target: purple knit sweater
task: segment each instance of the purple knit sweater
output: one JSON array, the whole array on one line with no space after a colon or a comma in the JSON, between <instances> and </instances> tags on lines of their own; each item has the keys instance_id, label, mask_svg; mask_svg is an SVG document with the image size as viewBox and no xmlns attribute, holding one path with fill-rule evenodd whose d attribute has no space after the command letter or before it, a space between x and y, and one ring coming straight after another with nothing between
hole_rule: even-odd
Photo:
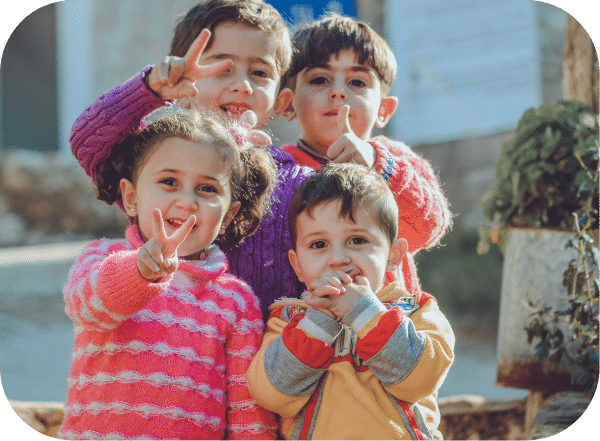
<instances>
[{"instance_id":1,"label":"purple knit sweater","mask_svg":"<svg viewBox=\"0 0 600 441\"><path fill-rule=\"evenodd\" d=\"M294 189L314 170L296 165L292 156L275 146L271 146L270 151L278 166L278 184L273 194L270 212L264 218L258 230L239 245L231 248L221 247L227 256L230 272L250 285L261 302L261 308L264 314L273 301L282 295L294 297L298 295L297 278L288 260L287 254L291 246L287 220L289 205ZM72 152L89 177L94 178L98 166L108 158L113 147L124 140L134 129L138 128L143 118L153 111L170 103L157 96L143 84L143 77L151 67L149 66L126 82L101 95L79 117L74 124L70 137Z\"/></svg>"}]
</instances>

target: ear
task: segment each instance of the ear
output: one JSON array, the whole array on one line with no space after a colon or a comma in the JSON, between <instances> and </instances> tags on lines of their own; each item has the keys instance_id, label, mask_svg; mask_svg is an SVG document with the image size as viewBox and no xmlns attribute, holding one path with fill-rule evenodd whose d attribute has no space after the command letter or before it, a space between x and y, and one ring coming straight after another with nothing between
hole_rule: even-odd
<instances>
[{"instance_id":1,"label":"ear","mask_svg":"<svg viewBox=\"0 0 600 441\"><path fill-rule=\"evenodd\" d=\"M407 252L408 248L408 244L405 238L396 238L391 245L386 266L386 271L392 271L401 265L403 259Z\"/></svg>"},{"instance_id":2,"label":"ear","mask_svg":"<svg viewBox=\"0 0 600 441\"><path fill-rule=\"evenodd\" d=\"M135 187L133 183L127 179L122 178L119 184L121 196L124 208L127 215L131 217L136 217L138 213L137 212L137 197Z\"/></svg>"},{"instance_id":3,"label":"ear","mask_svg":"<svg viewBox=\"0 0 600 441\"><path fill-rule=\"evenodd\" d=\"M296 251L292 249L291 248L288 252L288 258L292 267L296 273L297 277L300 282L305 283L305 281L303 277L302 272L300 268Z\"/></svg>"},{"instance_id":4,"label":"ear","mask_svg":"<svg viewBox=\"0 0 600 441\"><path fill-rule=\"evenodd\" d=\"M221 231L224 231L237 214L241 206L241 202L240 201L236 201L231 204L231 205L228 211L224 217L221 227Z\"/></svg>"},{"instance_id":5,"label":"ear","mask_svg":"<svg viewBox=\"0 0 600 441\"><path fill-rule=\"evenodd\" d=\"M375 124L377 128L383 128L389 121L395 112L398 106L398 98L391 96L383 99L380 104L377 118Z\"/></svg>"},{"instance_id":6,"label":"ear","mask_svg":"<svg viewBox=\"0 0 600 441\"><path fill-rule=\"evenodd\" d=\"M275 120L279 115L283 114L290 105L292 100L293 95L291 89L285 88L280 91L276 99L272 112L273 114L271 119Z\"/></svg>"},{"instance_id":7,"label":"ear","mask_svg":"<svg viewBox=\"0 0 600 441\"><path fill-rule=\"evenodd\" d=\"M281 113L284 119L289 122L290 121L294 120L296 118L296 114L293 102L293 92L289 89L287 90L290 90L290 97L289 101L286 106Z\"/></svg>"}]
</instances>

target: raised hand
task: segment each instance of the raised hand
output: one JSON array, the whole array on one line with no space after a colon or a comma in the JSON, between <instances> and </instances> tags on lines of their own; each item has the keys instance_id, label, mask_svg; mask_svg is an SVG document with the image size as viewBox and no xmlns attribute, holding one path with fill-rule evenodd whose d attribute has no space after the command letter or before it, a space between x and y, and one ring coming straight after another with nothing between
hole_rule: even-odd
<instances>
[{"instance_id":1,"label":"raised hand","mask_svg":"<svg viewBox=\"0 0 600 441\"><path fill-rule=\"evenodd\" d=\"M137 260L138 269L141 275L146 279L152 281L156 281L175 271L178 267L178 262L177 249L185 239L193 227L196 221L196 217L192 215L170 236L166 236L162 215L159 209L155 208L152 212L153 218L153 237L147 241L138 253Z\"/></svg>"},{"instance_id":2,"label":"raised hand","mask_svg":"<svg viewBox=\"0 0 600 441\"><path fill-rule=\"evenodd\" d=\"M339 134L338 139L327 149L327 156L333 163L345 163L352 162L372 167L375 161L375 152L373 147L367 142L359 138L353 131L350 125L349 118L350 107L347 104L339 108L338 117L338 126Z\"/></svg>"},{"instance_id":3,"label":"raised hand","mask_svg":"<svg viewBox=\"0 0 600 441\"><path fill-rule=\"evenodd\" d=\"M223 60L206 65L199 65L198 62L211 36L211 32L207 29L203 29L191 45L183 58L180 57L168 56L159 61L148 75L147 80L148 86L165 100L179 100L188 97L192 97L197 95L198 91L194 84L197 80L215 75L231 67L233 63L231 60ZM187 99L184 104L178 103L181 107L189 107L190 103Z\"/></svg>"}]
</instances>

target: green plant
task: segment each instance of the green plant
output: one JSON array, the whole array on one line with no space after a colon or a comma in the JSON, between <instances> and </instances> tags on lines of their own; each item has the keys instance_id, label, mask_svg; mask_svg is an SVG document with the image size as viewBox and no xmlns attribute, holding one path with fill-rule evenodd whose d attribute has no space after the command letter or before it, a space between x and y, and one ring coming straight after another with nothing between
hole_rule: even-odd
<instances>
[{"instance_id":1,"label":"green plant","mask_svg":"<svg viewBox=\"0 0 600 441\"><path fill-rule=\"evenodd\" d=\"M572 213L577 213L580 218L586 213L594 225L598 219L598 179L593 180L585 170L596 170L598 166L598 116L587 104L574 100L560 100L557 104L528 109L523 115L511 140L503 144L496 168L497 181L494 189L483 201L483 212L488 220L510 227L538 227L559 229L570 231L574 226Z\"/></svg>"},{"instance_id":2,"label":"green plant","mask_svg":"<svg viewBox=\"0 0 600 441\"><path fill-rule=\"evenodd\" d=\"M531 315L532 319L525 328L529 345L539 339L535 347L537 357L541 360L548 360L567 366L572 374L572 383L584 386L592 395L597 386L599 374L599 336L598 332L599 322L599 281L595 273L598 269L598 248L590 234L592 235L590 218L586 214L580 217L574 214L574 220L576 228L575 238L567 242L567 248L574 248L579 256L572 260L563 274L563 284L567 290L568 307L564 310L556 310L550 306L541 307L529 300L528 304L534 311ZM570 339L566 340L560 324L566 322L572 334Z\"/></svg>"}]
</instances>

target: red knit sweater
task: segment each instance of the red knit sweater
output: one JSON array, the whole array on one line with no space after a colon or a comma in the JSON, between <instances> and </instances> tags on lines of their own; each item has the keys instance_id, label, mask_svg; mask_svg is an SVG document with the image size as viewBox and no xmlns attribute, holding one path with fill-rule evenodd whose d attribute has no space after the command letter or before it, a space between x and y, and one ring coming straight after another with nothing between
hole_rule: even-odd
<instances>
[{"instance_id":1,"label":"red knit sweater","mask_svg":"<svg viewBox=\"0 0 600 441\"><path fill-rule=\"evenodd\" d=\"M376 153L374 169L384 177L393 193L399 209L399 236L408 240L409 250L403 262L402 268L386 274L386 283L404 278L405 286L409 292L416 293L421 291L413 256L418 250L429 248L437 244L453 223L447 200L429 162L416 153L404 143L380 136L369 141ZM293 156L297 164L319 169L327 162L325 158L313 156L296 145L285 145L280 148Z\"/></svg>"},{"instance_id":2,"label":"red knit sweater","mask_svg":"<svg viewBox=\"0 0 600 441\"><path fill-rule=\"evenodd\" d=\"M245 379L247 369L260 344L264 327L257 299L246 284L226 273L227 265L223 253L215 246L203 261L180 261L178 270L160 283L152 283L142 278L137 269L137 252L143 243L136 227L132 225L127 232L128 243L101 240L93 242L84 252L72 268L64 292L66 310L75 323L75 338L64 423L60 433L61 438L83 439L275 439L276 422L272 414L257 406L248 391Z\"/></svg>"}]
</instances>

